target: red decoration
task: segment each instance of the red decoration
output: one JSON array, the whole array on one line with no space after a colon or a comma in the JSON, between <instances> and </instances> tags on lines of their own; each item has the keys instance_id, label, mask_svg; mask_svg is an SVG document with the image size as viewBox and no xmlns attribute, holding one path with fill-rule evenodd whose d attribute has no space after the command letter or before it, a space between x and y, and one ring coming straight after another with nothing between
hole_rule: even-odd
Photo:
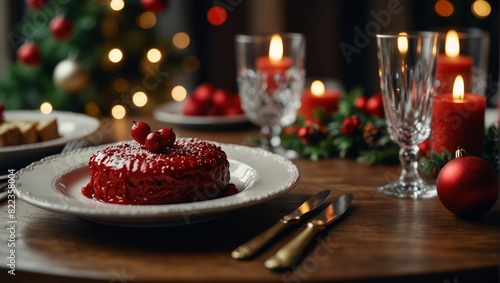
<instances>
[{"instance_id":1,"label":"red decoration","mask_svg":"<svg viewBox=\"0 0 500 283\"><path fill-rule=\"evenodd\" d=\"M0 102L0 123L3 123L5 121L4 112L4 106L2 102Z\"/></svg>"},{"instance_id":2,"label":"red decoration","mask_svg":"<svg viewBox=\"0 0 500 283\"><path fill-rule=\"evenodd\" d=\"M219 6L212 6L207 12L207 19L209 23L215 26L217 26L221 25L226 21L227 17L227 11L223 8Z\"/></svg>"},{"instance_id":3,"label":"red decoration","mask_svg":"<svg viewBox=\"0 0 500 283\"><path fill-rule=\"evenodd\" d=\"M368 99L366 103L366 111L369 115L376 116L381 117L379 118L384 118L385 116L383 104L382 94L381 93L377 93Z\"/></svg>"},{"instance_id":4,"label":"red decoration","mask_svg":"<svg viewBox=\"0 0 500 283\"><path fill-rule=\"evenodd\" d=\"M233 94L226 90L222 89L218 89L213 85L209 83L201 83L183 103L182 113L187 116L227 116L242 115L243 113L239 96L237 94Z\"/></svg>"},{"instance_id":5,"label":"red decoration","mask_svg":"<svg viewBox=\"0 0 500 283\"><path fill-rule=\"evenodd\" d=\"M366 106L368 99L366 96L361 95L361 96L356 97L356 99L354 101L354 105L356 109L362 112L365 112L366 110Z\"/></svg>"},{"instance_id":6,"label":"red decoration","mask_svg":"<svg viewBox=\"0 0 500 283\"><path fill-rule=\"evenodd\" d=\"M27 42L20 46L20 47L17 52L17 57L19 61L23 64L30 66L35 66L39 64L40 62L41 56L41 52L38 46L34 43L30 42Z\"/></svg>"},{"instance_id":7,"label":"red decoration","mask_svg":"<svg viewBox=\"0 0 500 283\"><path fill-rule=\"evenodd\" d=\"M147 123L143 122L135 122L134 120L131 130L131 135L134 140L143 145L145 144L145 141L148 135L151 131L150 127Z\"/></svg>"},{"instance_id":8,"label":"red decoration","mask_svg":"<svg viewBox=\"0 0 500 283\"><path fill-rule=\"evenodd\" d=\"M33 9L37 10L42 8L48 1L49 0L26 0L26 2L27 6Z\"/></svg>"},{"instance_id":9,"label":"red decoration","mask_svg":"<svg viewBox=\"0 0 500 283\"><path fill-rule=\"evenodd\" d=\"M165 11L168 5L168 1L166 0L141 0L141 4L144 10L147 11L155 13L159 13Z\"/></svg>"},{"instance_id":10,"label":"red decoration","mask_svg":"<svg viewBox=\"0 0 500 283\"><path fill-rule=\"evenodd\" d=\"M356 133L359 130L360 124L359 118L357 116L353 115L344 119L341 128L341 133L345 135L352 135Z\"/></svg>"},{"instance_id":11,"label":"red decoration","mask_svg":"<svg viewBox=\"0 0 500 283\"><path fill-rule=\"evenodd\" d=\"M174 144L176 139L176 135L172 128L163 128L158 131L158 133L163 137L164 141L164 147L170 147Z\"/></svg>"},{"instance_id":12,"label":"red decoration","mask_svg":"<svg viewBox=\"0 0 500 283\"><path fill-rule=\"evenodd\" d=\"M148 134L145 140L145 146L147 150L153 153L158 153L162 151L164 147L164 139L162 135L157 131Z\"/></svg>"},{"instance_id":13,"label":"red decoration","mask_svg":"<svg viewBox=\"0 0 500 283\"><path fill-rule=\"evenodd\" d=\"M439 198L445 207L453 213L465 217L477 217L487 212L495 203L499 196L499 178L495 169L489 163L482 159L474 156L460 156L450 161L441 169L436 182L436 187Z\"/></svg>"},{"instance_id":14,"label":"red decoration","mask_svg":"<svg viewBox=\"0 0 500 283\"><path fill-rule=\"evenodd\" d=\"M65 16L61 15L57 15L59 16L56 16L50 21L49 26L50 31L54 38L58 39L59 40L65 40L69 38L72 34L73 32L73 23L70 19Z\"/></svg>"}]
</instances>

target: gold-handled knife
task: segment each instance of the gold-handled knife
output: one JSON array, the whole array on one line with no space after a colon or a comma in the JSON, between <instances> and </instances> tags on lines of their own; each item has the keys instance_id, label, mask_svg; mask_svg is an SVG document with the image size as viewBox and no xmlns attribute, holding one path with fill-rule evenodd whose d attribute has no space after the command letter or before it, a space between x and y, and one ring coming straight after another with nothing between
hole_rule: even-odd
<instances>
[{"instance_id":1,"label":"gold-handled knife","mask_svg":"<svg viewBox=\"0 0 500 283\"><path fill-rule=\"evenodd\" d=\"M278 222L268 229L232 251L231 256L236 259L247 259L255 255L259 251L272 239L291 225L297 223L306 215L321 205L329 196L331 192L330 190L323 190L310 198L291 213L281 218L279 222Z\"/></svg>"},{"instance_id":2,"label":"gold-handled knife","mask_svg":"<svg viewBox=\"0 0 500 283\"><path fill-rule=\"evenodd\" d=\"M352 202L353 197L351 193L340 197L331 204L317 216L315 218L308 222L306 229L299 234L279 250L278 250L274 256L265 261L265 266L271 269L284 269L291 268L299 259L306 248L316 235L330 224L336 221L348 209Z\"/></svg>"}]
</instances>

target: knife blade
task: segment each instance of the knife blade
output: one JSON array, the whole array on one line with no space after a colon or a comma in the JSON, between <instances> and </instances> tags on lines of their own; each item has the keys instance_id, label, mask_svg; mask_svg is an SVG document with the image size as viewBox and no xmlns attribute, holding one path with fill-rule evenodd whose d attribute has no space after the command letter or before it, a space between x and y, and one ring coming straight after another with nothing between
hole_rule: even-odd
<instances>
[{"instance_id":1,"label":"knife blade","mask_svg":"<svg viewBox=\"0 0 500 283\"><path fill-rule=\"evenodd\" d=\"M347 210L352 202L353 196L351 193L340 197L331 204L317 216L315 218L308 222L306 229L300 233L288 243L275 253L276 254L265 261L265 266L270 269L285 269L290 268L297 262L308 245L319 232L323 230L329 225L339 219Z\"/></svg>"},{"instance_id":2,"label":"knife blade","mask_svg":"<svg viewBox=\"0 0 500 283\"><path fill-rule=\"evenodd\" d=\"M253 256L258 252L270 241L276 236L290 226L299 222L303 217L317 208L328 198L331 192L330 190L323 190L310 198L302 204L295 210L289 214L282 217L279 222L278 222L265 231L233 250L231 256L236 259L247 259Z\"/></svg>"}]
</instances>

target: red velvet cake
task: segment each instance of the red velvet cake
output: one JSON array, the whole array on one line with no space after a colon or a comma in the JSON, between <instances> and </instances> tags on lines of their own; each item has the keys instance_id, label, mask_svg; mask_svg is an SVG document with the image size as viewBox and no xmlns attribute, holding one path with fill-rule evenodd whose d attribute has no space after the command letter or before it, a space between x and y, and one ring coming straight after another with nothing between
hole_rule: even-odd
<instances>
[{"instance_id":1,"label":"red velvet cake","mask_svg":"<svg viewBox=\"0 0 500 283\"><path fill-rule=\"evenodd\" d=\"M197 139L178 139L171 147L163 149L160 153L153 153L137 142L129 142L108 146L99 150L91 156L89 161L90 181L82 190L83 195L106 203L127 204L165 204L182 203L212 199L226 195L226 190L230 184L229 162L225 153L218 145Z\"/></svg>"}]
</instances>

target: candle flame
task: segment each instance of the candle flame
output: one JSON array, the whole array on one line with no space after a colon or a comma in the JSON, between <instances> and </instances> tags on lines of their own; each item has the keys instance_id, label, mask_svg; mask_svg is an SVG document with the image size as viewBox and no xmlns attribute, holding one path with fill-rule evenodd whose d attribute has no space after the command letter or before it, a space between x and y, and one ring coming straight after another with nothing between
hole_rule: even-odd
<instances>
[{"instance_id":1,"label":"candle flame","mask_svg":"<svg viewBox=\"0 0 500 283\"><path fill-rule=\"evenodd\" d=\"M464 98L464 81L462 76L460 75L458 75L455 80L453 87L453 93L452 91L453 100L457 100L462 101Z\"/></svg>"},{"instance_id":2,"label":"candle flame","mask_svg":"<svg viewBox=\"0 0 500 283\"><path fill-rule=\"evenodd\" d=\"M316 80L312 82L311 86L311 90L312 94L316 96L320 96L324 94L325 90L324 84L320 81L318 80Z\"/></svg>"},{"instance_id":3,"label":"candle flame","mask_svg":"<svg viewBox=\"0 0 500 283\"><path fill-rule=\"evenodd\" d=\"M278 61L282 59L283 55L283 44L281 36L277 34L274 34L271 39L269 51L269 56L272 61Z\"/></svg>"},{"instance_id":4,"label":"candle flame","mask_svg":"<svg viewBox=\"0 0 500 283\"><path fill-rule=\"evenodd\" d=\"M447 32L445 44L445 52L447 56L452 57L457 57L460 53L460 47L458 34L455 30L451 30Z\"/></svg>"},{"instance_id":5,"label":"candle flame","mask_svg":"<svg viewBox=\"0 0 500 283\"><path fill-rule=\"evenodd\" d=\"M405 32L402 32L398 34L398 38L397 42L398 48L401 54L406 54L408 50L408 40L406 36L409 35Z\"/></svg>"}]
</instances>

